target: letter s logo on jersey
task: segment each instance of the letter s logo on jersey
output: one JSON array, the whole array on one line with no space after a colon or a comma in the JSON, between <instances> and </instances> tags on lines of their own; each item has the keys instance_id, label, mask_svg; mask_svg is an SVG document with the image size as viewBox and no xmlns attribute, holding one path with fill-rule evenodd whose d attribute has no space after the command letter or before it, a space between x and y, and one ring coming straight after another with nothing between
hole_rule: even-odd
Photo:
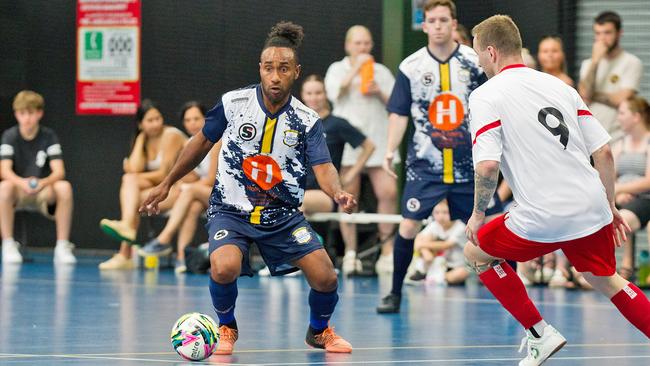
<instances>
[{"instance_id":1,"label":"letter s logo on jersey","mask_svg":"<svg viewBox=\"0 0 650 366\"><path fill-rule=\"evenodd\" d=\"M269 190L282 181L282 174L280 166L277 163L272 157L264 155L256 155L248 157L244 161L242 167L245 174L249 179L257 184L261 188L265 190Z\"/></svg>"},{"instance_id":2,"label":"letter s logo on jersey","mask_svg":"<svg viewBox=\"0 0 650 366\"><path fill-rule=\"evenodd\" d=\"M464 119L464 108L461 100L453 94L449 93L442 93L434 98L429 107L429 120L433 127L439 130L450 131L457 129L462 123Z\"/></svg>"}]
</instances>

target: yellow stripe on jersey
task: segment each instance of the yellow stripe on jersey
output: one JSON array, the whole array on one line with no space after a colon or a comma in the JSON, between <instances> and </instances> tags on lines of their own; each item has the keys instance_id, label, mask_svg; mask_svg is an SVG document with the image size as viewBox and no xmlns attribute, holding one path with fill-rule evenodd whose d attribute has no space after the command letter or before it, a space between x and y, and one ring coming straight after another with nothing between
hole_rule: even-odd
<instances>
[{"instance_id":1,"label":"yellow stripe on jersey","mask_svg":"<svg viewBox=\"0 0 650 366\"><path fill-rule=\"evenodd\" d=\"M275 133L275 129L277 122L277 118L273 119L267 117L265 122L264 129L261 146L260 153L271 153L272 149L272 145L273 139Z\"/></svg>"},{"instance_id":2,"label":"yellow stripe on jersey","mask_svg":"<svg viewBox=\"0 0 650 366\"><path fill-rule=\"evenodd\" d=\"M251 212L250 217L250 222L253 224L260 224L261 220L261 211L263 210L264 206L255 206L254 210Z\"/></svg>"},{"instance_id":3,"label":"yellow stripe on jersey","mask_svg":"<svg viewBox=\"0 0 650 366\"><path fill-rule=\"evenodd\" d=\"M453 161L454 163L453 156L453 149L449 148L443 148L443 183L448 184L454 184Z\"/></svg>"},{"instance_id":4,"label":"yellow stripe on jersey","mask_svg":"<svg viewBox=\"0 0 650 366\"><path fill-rule=\"evenodd\" d=\"M450 69L450 65L449 63L445 63L443 64L439 64L440 80L441 91L443 92L447 92L451 90Z\"/></svg>"}]
</instances>

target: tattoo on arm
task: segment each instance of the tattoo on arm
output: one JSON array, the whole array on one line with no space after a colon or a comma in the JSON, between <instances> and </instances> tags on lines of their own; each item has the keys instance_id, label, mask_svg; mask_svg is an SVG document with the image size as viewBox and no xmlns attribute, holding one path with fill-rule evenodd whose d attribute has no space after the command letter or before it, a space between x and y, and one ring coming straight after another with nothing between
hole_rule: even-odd
<instances>
[{"instance_id":1,"label":"tattoo on arm","mask_svg":"<svg viewBox=\"0 0 650 366\"><path fill-rule=\"evenodd\" d=\"M475 196L474 211L481 212L485 212L488 206L494 195L497 186L498 180L498 170L495 172L497 173L490 176L482 176L478 174L475 174Z\"/></svg>"}]
</instances>

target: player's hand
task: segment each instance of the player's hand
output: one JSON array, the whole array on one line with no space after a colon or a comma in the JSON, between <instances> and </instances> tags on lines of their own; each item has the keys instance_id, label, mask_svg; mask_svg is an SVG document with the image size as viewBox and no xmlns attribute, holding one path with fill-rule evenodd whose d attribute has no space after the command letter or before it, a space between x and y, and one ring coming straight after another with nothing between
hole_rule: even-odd
<instances>
[{"instance_id":1,"label":"player's hand","mask_svg":"<svg viewBox=\"0 0 650 366\"><path fill-rule=\"evenodd\" d=\"M383 169L392 177L396 179L397 179L397 176L394 170L393 171L393 166L392 161L393 163L394 156L393 152L387 152L384 157L384 159L382 165Z\"/></svg>"},{"instance_id":2,"label":"player's hand","mask_svg":"<svg viewBox=\"0 0 650 366\"><path fill-rule=\"evenodd\" d=\"M167 197L169 193L170 187L163 182L157 186L152 189L148 196L143 202L139 208L139 213L146 213L149 217L153 214L159 214L160 210L158 206L160 202L164 201Z\"/></svg>"},{"instance_id":3,"label":"player's hand","mask_svg":"<svg viewBox=\"0 0 650 366\"><path fill-rule=\"evenodd\" d=\"M465 232L468 240L476 246L480 245L479 244L477 234L479 230L483 225L485 221L485 212L479 212L473 211L472 215L468 221L466 225Z\"/></svg>"},{"instance_id":4,"label":"player's hand","mask_svg":"<svg viewBox=\"0 0 650 366\"><path fill-rule=\"evenodd\" d=\"M632 232L631 228L622 216L616 207L612 203L611 208L613 216L613 220L612 223L614 231L614 240L617 247L621 247L626 242L627 238L627 234Z\"/></svg>"},{"instance_id":5,"label":"player's hand","mask_svg":"<svg viewBox=\"0 0 650 366\"><path fill-rule=\"evenodd\" d=\"M592 62L599 62L606 54L608 50L608 49L607 45L603 42L599 41L595 41L592 47Z\"/></svg>"},{"instance_id":6,"label":"player's hand","mask_svg":"<svg viewBox=\"0 0 650 366\"><path fill-rule=\"evenodd\" d=\"M357 206L357 202L353 195L347 192L343 191L338 191L334 196L334 201L341 207L344 212L349 214L352 213L356 206Z\"/></svg>"}]
</instances>

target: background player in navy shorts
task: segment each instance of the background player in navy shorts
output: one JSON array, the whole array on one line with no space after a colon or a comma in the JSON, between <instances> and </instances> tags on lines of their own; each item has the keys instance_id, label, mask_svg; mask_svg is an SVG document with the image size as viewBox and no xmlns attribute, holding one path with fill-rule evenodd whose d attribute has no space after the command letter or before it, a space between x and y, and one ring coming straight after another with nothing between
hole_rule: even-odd
<instances>
[{"instance_id":1,"label":"background player in navy shorts","mask_svg":"<svg viewBox=\"0 0 650 366\"><path fill-rule=\"evenodd\" d=\"M351 345L332 330L328 323L338 300L337 277L332 263L317 236L298 209L303 200L307 170L311 167L321 188L347 213L357 205L354 197L342 190L337 171L331 162L318 114L290 95L292 85L299 75L298 49L303 39L302 27L292 23L282 22L274 26L268 36L260 57L261 84L227 92L207 115L204 129L192 139L167 177L150 195L140 208L141 212L158 213L158 204L166 197L170 187L199 163L218 140L222 141L216 181L210 200L208 228L210 245L210 293L220 324L220 341L215 354L231 354L239 333L234 313L237 294L237 279L241 274L253 275L247 259L250 244L256 243L271 273L275 275L302 269L310 286L309 303L311 311L310 322L305 340L308 345L331 352L348 353L352 351Z\"/></svg>"}]
</instances>

